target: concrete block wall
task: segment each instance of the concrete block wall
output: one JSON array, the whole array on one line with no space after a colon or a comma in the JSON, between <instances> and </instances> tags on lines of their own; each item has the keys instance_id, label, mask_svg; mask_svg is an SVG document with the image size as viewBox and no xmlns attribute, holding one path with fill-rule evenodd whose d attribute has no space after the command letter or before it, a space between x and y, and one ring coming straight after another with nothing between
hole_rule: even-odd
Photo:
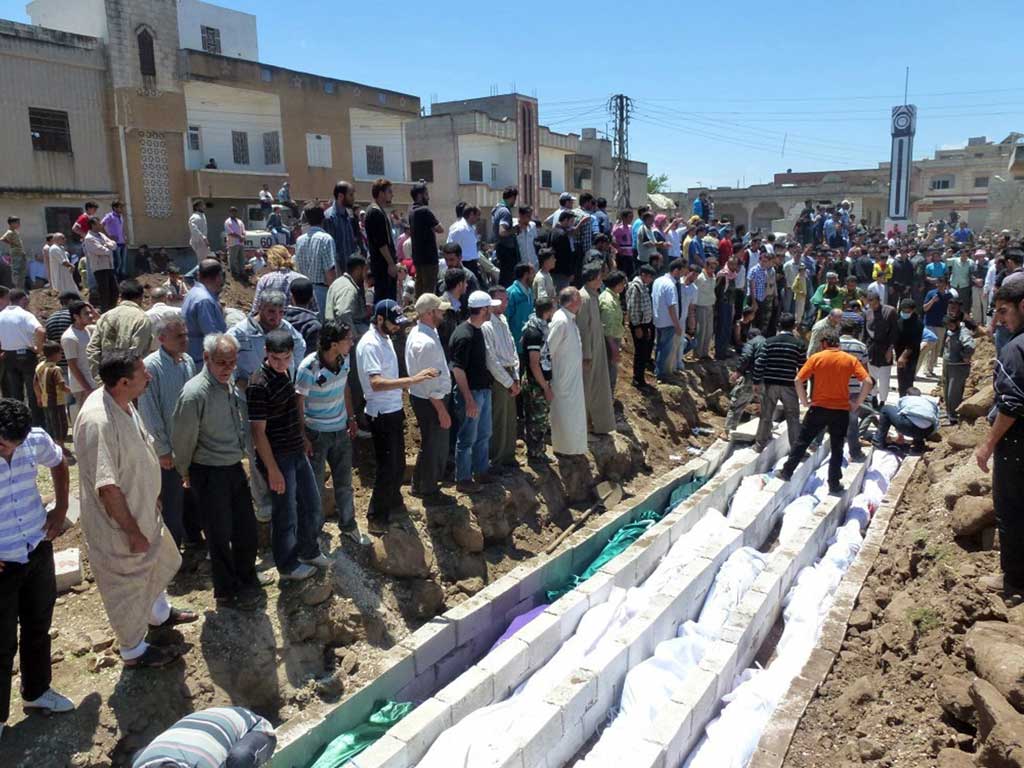
<instances>
[{"instance_id":1,"label":"concrete block wall","mask_svg":"<svg viewBox=\"0 0 1024 768\"><path fill-rule=\"evenodd\" d=\"M553 554L537 557L520 565L459 606L430 621L395 646L381 663L379 677L337 705L313 706L278 728L278 750L273 757L273 768L305 768L333 737L365 721L381 699L424 701L424 712L438 712L437 704L425 702L480 660L512 619L544 602L546 590L556 588L594 559L615 532L645 509L663 509L675 488L693 478L718 472L731 452L731 446L719 440L700 456L665 474L647 494L627 499L611 510L589 521ZM494 695L500 700L552 656L560 643L572 633L586 607L605 601L613 584L637 573L628 566L617 575L601 572L562 598L489 657L480 662L495 679ZM701 518L699 514L679 512L671 518L678 525L686 524L686 531ZM389 753L384 743L380 750L391 755L381 765L390 765L403 752ZM644 567L652 569L656 549L645 555ZM444 722L445 714L432 718L430 723ZM424 741L420 734L413 742ZM399 732L408 734L408 726Z\"/></svg>"},{"instance_id":2,"label":"concrete block wall","mask_svg":"<svg viewBox=\"0 0 1024 768\"><path fill-rule=\"evenodd\" d=\"M766 567L759 575L739 606L730 613L720 638L707 652L693 675L688 680L684 691L673 698L672 706L661 712L646 740L659 746L658 752L650 751L645 763L631 760L630 765L639 768L679 766L699 741L707 724L718 712L722 697L732 689L736 675L750 665L781 614L783 600L802 568L813 564L825 552L829 540L842 520L850 501L860 489L868 462L850 463L844 472L843 481L847 489L841 497L830 496L816 506L807 522L794 534L789 542L773 551Z\"/></svg>"}]
</instances>

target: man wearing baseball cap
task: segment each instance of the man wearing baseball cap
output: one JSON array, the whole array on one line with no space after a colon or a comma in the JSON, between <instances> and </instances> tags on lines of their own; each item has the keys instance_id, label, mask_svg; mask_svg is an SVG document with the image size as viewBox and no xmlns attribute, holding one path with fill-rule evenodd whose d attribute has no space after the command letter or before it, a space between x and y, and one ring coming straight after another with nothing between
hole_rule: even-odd
<instances>
[{"instance_id":1,"label":"man wearing baseball cap","mask_svg":"<svg viewBox=\"0 0 1024 768\"><path fill-rule=\"evenodd\" d=\"M398 361L391 338L408 322L393 299L385 299L375 305L370 329L360 340L357 346L358 373L366 401L365 410L373 440L376 462L374 485L367 514L369 532L380 536L386 533L392 514L406 511L400 491L405 469L404 424L402 390L439 377L440 373L437 368L424 368L415 375L400 379Z\"/></svg>"},{"instance_id":2,"label":"man wearing baseball cap","mask_svg":"<svg viewBox=\"0 0 1024 768\"><path fill-rule=\"evenodd\" d=\"M412 479L412 494L422 498L425 506L437 506L454 503L454 499L441 493L440 486L449 452L449 431L452 425L450 412L451 376L437 328L452 305L431 293L422 293L416 301L415 308L418 322L407 338L405 348L405 361L409 375L414 376L426 369L437 369L441 375L410 387L410 400L421 434L421 444Z\"/></svg>"},{"instance_id":3,"label":"man wearing baseball cap","mask_svg":"<svg viewBox=\"0 0 1024 768\"><path fill-rule=\"evenodd\" d=\"M492 306L501 304L484 291L474 291L468 299L469 317L456 328L449 341L452 372L456 382L455 407L460 412L461 420L456 440L456 489L463 493L474 493L480 490L480 483L494 482L489 470L489 448L492 429L492 387L493 377L487 365L487 351L482 326L489 319Z\"/></svg>"}]
</instances>

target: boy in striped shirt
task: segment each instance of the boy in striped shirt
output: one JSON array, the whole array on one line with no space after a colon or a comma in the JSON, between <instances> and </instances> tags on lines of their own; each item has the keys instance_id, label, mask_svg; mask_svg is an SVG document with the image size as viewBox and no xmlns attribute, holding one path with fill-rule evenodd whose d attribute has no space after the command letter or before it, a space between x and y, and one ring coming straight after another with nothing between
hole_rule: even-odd
<instances>
[{"instance_id":1,"label":"boy in striped shirt","mask_svg":"<svg viewBox=\"0 0 1024 768\"><path fill-rule=\"evenodd\" d=\"M341 532L360 545L369 546L370 538L360 531L354 517L352 478L352 443L358 427L356 420L348 418L352 411L352 399L348 379L350 366L349 353L353 343L351 326L343 322L331 320L324 323L320 333L318 349L305 357L297 369L295 383L300 412L305 428L304 440L312 465L318 489L324 494L325 462L330 466L334 497L334 504Z\"/></svg>"}]
</instances>

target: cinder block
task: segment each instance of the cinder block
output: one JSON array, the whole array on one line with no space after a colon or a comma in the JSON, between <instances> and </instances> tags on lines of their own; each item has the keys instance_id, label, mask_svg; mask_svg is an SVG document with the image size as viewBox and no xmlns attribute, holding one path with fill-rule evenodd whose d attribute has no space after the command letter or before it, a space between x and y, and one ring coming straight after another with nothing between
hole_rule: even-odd
<instances>
[{"instance_id":1,"label":"cinder block","mask_svg":"<svg viewBox=\"0 0 1024 768\"><path fill-rule=\"evenodd\" d=\"M451 706L451 716L454 722L458 722L473 711L490 704L494 701L494 677L489 673L477 665L468 669L451 683L436 694L438 700Z\"/></svg>"},{"instance_id":2,"label":"cinder block","mask_svg":"<svg viewBox=\"0 0 1024 768\"><path fill-rule=\"evenodd\" d=\"M538 669L554 655L561 643L561 627L559 617L546 613L542 613L531 621L516 634L516 638L520 640L529 647L529 667L531 671Z\"/></svg>"},{"instance_id":3,"label":"cinder block","mask_svg":"<svg viewBox=\"0 0 1024 768\"><path fill-rule=\"evenodd\" d=\"M671 700L662 705L655 720L645 735L646 740L660 745L668 765L680 765L689 752L688 744L695 743L698 739L694 738L695 722L701 719L701 714L690 707Z\"/></svg>"},{"instance_id":4,"label":"cinder block","mask_svg":"<svg viewBox=\"0 0 1024 768\"><path fill-rule=\"evenodd\" d=\"M621 686L628 671L628 646L623 638L618 637L610 642L602 642L586 659L580 667L581 671L593 674L597 679L600 693L606 690L612 693L621 690ZM618 702L618 695L613 695L614 702Z\"/></svg>"},{"instance_id":5,"label":"cinder block","mask_svg":"<svg viewBox=\"0 0 1024 768\"><path fill-rule=\"evenodd\" d=\"M628 649L628 656L627 665L628 669L632 669L638 664L653 655L655 645L653 624L645 620L642 615L638 615L626 623L616 637L621 639Z\"/></svg>"},{"instance_id":6,"label":"cinder block","mask_svg":"<svg viewBox=\"0 0 1024 768\"><path fill-rule=\"evenodd\" d=\"M590 607L605 603L609 598L611 591L614 586L614 578L605 573L597 572L589 579L576 587L575 590L588 596L588 603Z\"/></svg>"},{"instance_id":7,"label":"cinder block","mask_svg":"<svg viewBox=\"0 0 1024 768\"><path fill-rule=\"evenodd\" d=\"M517 636L514 636L489 653L479 662L478 666L491 675L494 682L494 701L501 701L508 697L513 689L522 683L533 669L529 666L530 652L529 645Z\"/></svg>"},{"instance_id":8,"label":"cinder block","mask_svg":"<svg viewBox=\"0 0 1024 768\"><path fill-rule=\"evenodd\" d=\"M402 641L401 645L412 650L414 654L416 675L422 674L456 647L456 624L447 619L442 617L436 617L423 625L415 632Z\"/></svg>"},{"instance_id":9,"label":"cinder block","mask_svg":"<svg viewBox=\"0 0 1024 768\"><path fill-rule=\"evenodd\" d=\"M56 579L56 587L58 592L64 592L83 581L84 575L79 548L69 548L57 551L53 555Z\"/></svg>"},{"instance_id":10,"label":"cinder block","mask_svg":"<svg viewBox=\"0 0 1024 768\"><path fill-rule=\"evenodd\" d=\"M615 585L625 588L636 586L638 581L638 555L631 547L601 567L599 571L613 577Z\"/></svg>"},{"instance_id":11,"label":"cinder block","mask_svg":"<svg viewBox=\"0 0 1024 768\"><path fill-rule=\"evenodd\" d=\"M580 620L590 606L590 597L587 593L574 589L562 596L547 608L544 613L555 616L559 619L560 637L563 642L574 635Z\"/></svg>"},{"instance_id":12,"label":"cinder block","mask_svg":"<svg viewBox=\"0 0 1024 768\"><path fill-rule=\"evenodd\" d=\"M455 624L456 640L456 646L461 646L476 636L479 632L488 630L494 625L493 614L493 603L486 598L477 594L445 613L444 617Z\"/></svg>"},{"instance_id":13,"label":"cinder block","mask_svg":"<svg viewBox=\"0 0 1024 768\"><path fill-rule=\"evenodd\" d=\"M523 732L530 734L529 740L522 744L522 758L524 766L532 766L541 765L546 762L546 756L557 748L564 735L561 710L555 705L543 701L532 706L525 720Z\"/></svg>"},{"instance_id":14,"label":"cinder block","mask_svg":"<svg viewBox=\"0 0 1024 768\"><path fill-rule=\"evenodd\" d=\"M430 698L423 702L388 731L388 735L406 744L409 764L414 764L420 760L440 734L454 725L451 706L435 698Z\"/></svg>"},{"instance_id":15,"label":"cinder block","mask_svg":"<svg viewBox=\"0 0 1024 768\"><path fill-rule=\"evenodd\" d=\"M395 738L386 733L363 752L351 760L352 768L408 768L409 758L406 743Z\"/></svg>"}]
</instances>

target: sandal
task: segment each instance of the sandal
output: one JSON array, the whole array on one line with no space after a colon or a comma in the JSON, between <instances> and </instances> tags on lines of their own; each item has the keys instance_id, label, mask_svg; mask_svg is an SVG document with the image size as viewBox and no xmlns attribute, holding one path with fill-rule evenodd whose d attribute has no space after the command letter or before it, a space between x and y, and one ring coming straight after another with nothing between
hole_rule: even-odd
<instances>
[{"instance_id":1,"label":"sandal","mask_svg":"<svg viewBox=\"0 0 1024 768\"><path fill-rule=\"evenodd\" d=\"M168 618L162 623L156 626L160 628L167 628L182 624L192 623L198 621L199 615L195 612L171 607Z\"/></svg>"},{"instance_id":2,"label":"sandal","mask_svg":"<svg viewBox=\"0 0 1024 768\"><path fill-rule=\"evenodd\" d=\"M128 668L157 668L165 666L173 662L183 655L181 651L164 647L153 645L149 645L145 652L139 657L135 659L123 661L124 666Z\"/></svg>"}]
</instances>

